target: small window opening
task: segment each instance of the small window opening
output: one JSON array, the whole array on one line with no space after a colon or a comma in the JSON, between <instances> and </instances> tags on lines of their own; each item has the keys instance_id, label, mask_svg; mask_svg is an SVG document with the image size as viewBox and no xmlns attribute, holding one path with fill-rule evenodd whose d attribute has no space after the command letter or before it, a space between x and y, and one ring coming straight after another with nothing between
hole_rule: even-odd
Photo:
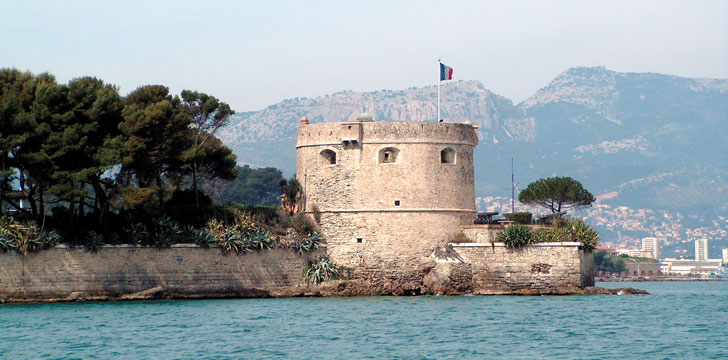
<instances>
[{"instance_id":1,"label":"small window opening","mask_svg":"<svg viewBox=\"0 0 728 360\"><path fill-rule=\"evenodd\" d=\"M351 130L351 126L348 126L348 130Z\"/></svg>"},{"instance_id":2,"label":"small window opening","mask_svg":"<svg viewBox=\"0 0 728 360\"><path fill-rule=\"evenodd\" d=\"M446 148L441 151L440 156L441 163L446 164L454 164L455 160L456 154L454 150L450 148Z\"/></svg>"},{"instance_id":3,"label":"small window opening","mask_svg":"<svg viewBox=\"0 0 728 360\"><path fill-rule=\"evenodd\" d=\"M323 159L325 164L336 164L336 153L333 151L328 149L326 150L321 151L320 155L321 155Z\"/></svg>"},{"instance_id":4,"label":"small window opening","mask_svg":"<svg viewBox=\"0 0 728 360\"><path fill-rule=\"evenodd\" d=\"M382 163L393 163L397 162L397 158L399 150L395 148L386 148L381 150L380 151L379 162Z\"/></svg>"},{"instance_id":5,"label":"small window opening","mask_svg":"<svg viewBox=\"0 0 728 360\"><path fill-rule=\"evenodd\" d=\"M395 206L400 206L400 200L395 200L394 203Z\"/></svg>"},{"instance_id":6,"label":"small window opening","mask_svg":"<svg viewBox=\"0 0 728 360\"><path fill-rule=\"evenodd\" d=\"M357 243L363 243L363 238L357 238L356 241L357 239Z\"/></svg>"}]
</instances>

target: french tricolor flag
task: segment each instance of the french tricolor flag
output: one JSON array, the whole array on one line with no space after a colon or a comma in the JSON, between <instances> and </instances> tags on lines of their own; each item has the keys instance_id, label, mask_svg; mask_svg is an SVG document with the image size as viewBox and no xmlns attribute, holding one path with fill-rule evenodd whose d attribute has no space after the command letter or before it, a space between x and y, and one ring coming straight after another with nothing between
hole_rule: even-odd
<instances>
[{"instance_id":1,"label":"french tricolor flag","mask_svg":"<svg viewBox=\"0 0 728 360\"><path fill-rule=\"evenodd\" d=\"M452 78L453 70L452 68L441 63L440 64L440 81L449 80L453 79Z\"/></svg>"}]
</instances>

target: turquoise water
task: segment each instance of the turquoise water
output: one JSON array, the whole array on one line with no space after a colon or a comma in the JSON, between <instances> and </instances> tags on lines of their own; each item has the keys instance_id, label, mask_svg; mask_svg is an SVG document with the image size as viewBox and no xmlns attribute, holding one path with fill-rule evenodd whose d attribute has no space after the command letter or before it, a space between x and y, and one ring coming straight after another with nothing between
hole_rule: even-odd
<instances>
[{"instance_id":1,"label":"turquoise water","mask_svg":"<svg viewBox=\"0 0 728 360\"><path fill-rule=\"evenodd\" d=\"M505 296L310 298L43 304L0 306L0 359L235 359L239 358L408 359L494 358L663 359L728 359L728 282L661 283L599 283L603 287L631 286L651 291L650 296L606 296L522 297Z\"/></svg>"}]
</instances>

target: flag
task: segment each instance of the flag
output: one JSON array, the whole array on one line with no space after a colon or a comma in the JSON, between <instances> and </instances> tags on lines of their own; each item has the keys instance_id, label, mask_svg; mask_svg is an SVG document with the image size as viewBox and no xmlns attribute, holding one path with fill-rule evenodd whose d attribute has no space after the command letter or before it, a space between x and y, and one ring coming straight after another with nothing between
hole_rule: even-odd
<instances>
[{"instance_id":1,"label":"flag","mask_svg":"<svg viewBox=\"0 0 728 360\"><path fill-rule=\"evenodd\" d=\"M453 70L452 68L441 63L440 64L440 81L447 80L451 80L452 78Z\"/></svg>"}]
</instances>

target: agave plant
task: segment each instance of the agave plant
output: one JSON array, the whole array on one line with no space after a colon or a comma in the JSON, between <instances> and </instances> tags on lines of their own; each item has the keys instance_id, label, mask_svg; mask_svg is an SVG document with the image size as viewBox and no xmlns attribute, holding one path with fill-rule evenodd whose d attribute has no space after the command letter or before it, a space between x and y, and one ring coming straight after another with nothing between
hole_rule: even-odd
<instances>
[{"instance_id":1,"label":"agave plant","mask_svg":"<svg viewBox=\"0 0 728 360\"><path fill-rule=\"evenodd\" d=\"M249 246L251 249L260 250L270 249L273 245L273 241L271 237L269 232L265 230L257 230L257 231L249 233L248 238L247 236Z\"/></svg>"},{"instance_id":2,"label":"agave plant","mask_svg":"<svg viewBox=\"0 0 728 360\"><path fill-rule=\"evenodd\" d=\"M311 265L304 269L303 277L307 284L319 284L324 281L328 279L335 278L338 276L339 272L335 265L331 259L327 257L320 257L314 261Z\"/></svg>"},{"instance_id":3,"label":"agave plant","mask_svg":"<svg viewBox=\"0 0 728 360\"><path fill-rule=\"evenodd\" d=\"M176 243L183 242L184 240L184 230L180 225L168 217L164 216L159 218L155 219L154 224L155 232L152 237L153 242L152 245L159 248L167 248Z\"/></svg>"},{"instance_id":4,"label":"agave plant","mask_svg":"<svg viewBox=\"0 0 728 360\"><path fill-rule=\"evenodd\" d=\"M533 231L532 235L531 243L554 242L558 242L569 241L568 237L566 233L563 229L551 228L540 228Z\"/></svg>"},{"instance_id":5,"label":"agave plant","mask_svg":"<svg viewBox=\"0 0 728 360\"><path fill-rule=\"evenodd\" d=\"M299 239L292 245L293 249L297 251L300 255L312 251L318 248L323 238L319 232L313 232L307 236L303 237Z\"/></svg>"},{"instance_id":6,"label":"agave plant","mask_svg":"<svg viewBox=\"0 0 728 360\"><path fill-rule=\"evenodd\" d=\"M583 220L574 218L576 219L570 219L566 224L564 228L573 239L582 243L583 247L586 251L591 251L596 248L599 241L599 236L598 232L585 223Z\"/></svg>"},{"instance_id":7,"label":"agave plant","mask_svg":"<svg viewBox=\"0 0 728 360\"><path fill-rule=\"evenodd\" d=\"M528 227L520 225L510 225L505 228L503 232L498 235L498 240L504 243L506 247L513 248L518 248L526 245L531 243L533 235L531 231Z\"/></svg>"},{"instance_id":8,"label":"agave plant","mask_svg":"<svg viewBox=\"0 0 728 360\"><path fill-rule=\"evenodd\" d=\"M103 245L103 235L92 231L88 233L86 242L84 244L86 251L96 253Z\"/></svg>"},{"instance_id":9,"label":"agave plant","mask_svg":"<svg viewBox=\"0 0 728 360\"><path fill-rule=\"evenodd\" d=\"M225 236L228 229L223 223L215 218L213 218L207 222L206 227L207 232L211 233L217 241L221 241Z\"/></svg>"},{"instance_id":10,"label":"agave plant","mask_svg":"<svg viewBox=\"0 0 728 360\"><path fill-rule=\"evenodd\" d=\"M183 227L183 234L184 242L194 243L203 248L209 248L210 246L215 244L216 240L214 234L210 232L206 229L196 229L191 225L187 225Z\"/></svg>"},{"instance_id":11,"label":"agave plant","mask_svg":"<svg viewBox=\"0 0 728 360\"><path fill-rule=\"evenodd\" d=\"M0 229L0 252L8 252L17 249L17 242L14 236L10 232L5 229Z\"/></svg>"},{"instance_id":12,"label":"agave plant","mask_svg":"<svg viewBox=\"0 0 728 360\"><path fill-rule=\"evenodd\" d=\"M217 244L221 247L224 253L234 252L239 253L244 252L248 250L248 246L245 242L243 235L235 231L229 229L223 236L223 237L217 240Z\"/></svg>"}]
</instances>

